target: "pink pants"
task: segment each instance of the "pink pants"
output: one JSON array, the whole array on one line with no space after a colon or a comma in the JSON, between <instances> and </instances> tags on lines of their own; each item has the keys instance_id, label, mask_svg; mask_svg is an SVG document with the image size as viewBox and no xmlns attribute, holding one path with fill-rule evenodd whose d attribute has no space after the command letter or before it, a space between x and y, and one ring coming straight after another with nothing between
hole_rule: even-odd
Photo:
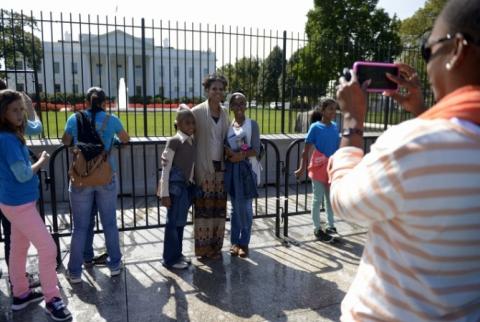
<instances>
[{"instance_id":1,"label":"pink pants","mask_svg":"<svg viewBox=\"0 0 480 322\"><path fill-rule=\"evenodd\" d=\"M11 224L11 248L9 262L9 269L10 279L13 286L13 293L14 297L20 297L29 293L29 285L27 277L25 276L27 255L29 247L31 242L37 250L39 258L39 273L40 281L44 295L45 301L48 302L54 297L60 297L60 292L57 286L56 261L56 246L36 208L35 201L18 206L9 206L4 204L0 204L0 208Z\"/></svg>"}]
</instances>

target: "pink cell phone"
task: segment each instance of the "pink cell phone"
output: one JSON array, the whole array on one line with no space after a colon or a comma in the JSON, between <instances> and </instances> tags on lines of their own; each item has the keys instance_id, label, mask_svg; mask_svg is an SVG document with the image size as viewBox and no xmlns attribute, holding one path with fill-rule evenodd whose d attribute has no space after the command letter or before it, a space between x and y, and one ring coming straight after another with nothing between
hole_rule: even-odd
<instances>
[{"instance_id":1,"label":"pink cell phone","mask_svg":"<svg viewBox=\"0 0 480 322\"><path fill-rule=\"evenodd\" d=\"M399 73L399 69L397 65L391 63L369 62L363 62L359 61L354 63L353 70L357 76L357 78L360 84L369 79L371 80L371 82L367 89L367 92L373 92L394 91L398 90L398 85L390 80L386 77L386 73L389 73L398 77Z\"/></svg>"}]
</instances>

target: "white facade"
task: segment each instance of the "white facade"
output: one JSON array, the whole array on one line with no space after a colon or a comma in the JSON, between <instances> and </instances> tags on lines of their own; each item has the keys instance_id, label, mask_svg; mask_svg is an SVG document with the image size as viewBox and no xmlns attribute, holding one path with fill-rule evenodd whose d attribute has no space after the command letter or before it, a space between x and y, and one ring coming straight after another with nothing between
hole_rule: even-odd
<instances>
[{"instance_id":1,"label":"white facade","mask_svg":"<svg viewBox=\"0 0 480 322\"><path fill-rule=\"evenodd\" d=\"M39 87L41 92L52 94L56 92L80 94L92 86L99 86L105 89L108 96L117 96L119 79L124 77L128 90L128 96L143 95L142 43L141 39L117 30L98 36L94 35L82 34L79 41L65 40L61 42L44 42L44 60L38 73ZM154 46L152 38L146 38L145 43L146 58L145 62L146 80L146 96L162 96L169 98L203 96L204 92L201 84L203 79L206 75L215 72L216 54L212 51L178 50L171 47ZM9 88L15 86L10 75ZM28 84L29 90L34 87Z\"/></svg>"}]
</instances>

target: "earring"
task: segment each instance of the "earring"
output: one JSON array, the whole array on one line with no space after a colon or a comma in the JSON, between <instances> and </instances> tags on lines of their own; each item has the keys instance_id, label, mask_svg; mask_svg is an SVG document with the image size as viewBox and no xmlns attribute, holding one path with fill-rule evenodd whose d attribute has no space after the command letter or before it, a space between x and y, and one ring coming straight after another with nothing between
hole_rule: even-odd
<instances>
[{"instance_id":1,"label":"earring","mask_svg":"<svg viewBox=\"0 0 480 322\"><path fill-rule=\"evenodd\" d=\"M449 62L447 62L445 66L446 70L450 71L452 68L452 64Z\"/></svg>"}]
</instances>

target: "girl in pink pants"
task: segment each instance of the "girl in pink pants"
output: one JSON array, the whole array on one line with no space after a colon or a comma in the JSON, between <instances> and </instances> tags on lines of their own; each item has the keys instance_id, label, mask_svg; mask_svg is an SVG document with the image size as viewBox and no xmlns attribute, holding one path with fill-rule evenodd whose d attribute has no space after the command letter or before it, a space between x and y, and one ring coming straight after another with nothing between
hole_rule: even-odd
<instances>
[{"instance_id":1,"label":"girl in pink pants","mask_svg":"<svg viewBox=\"0 0 480 322\"><path fill-rule=\"evenodd\" d=\"M12 310L16 311L25 308L28 304L41 301L45 297L46 311L55 321L63 321L71 319L71 314L67 309L61 298L57 285L56 266L56 249L55 244L39 214L36 208L36 201L39 197L39 181L36 173L49 160L49 156L44 150L38 160L32 165L29 158L29 153L25 143L24 135L25 123L25 103L20 93L12 90L7 89L0 91L0 156L0 208L11 224L11 248L9 261L10 265L10 278L13 288L13 299ZM30 242L34 245L38 252L40 281L44 294L35 290L29 290L28 280L24 273L26 264L27 255Z\"/></svg>"}]
</instances>

